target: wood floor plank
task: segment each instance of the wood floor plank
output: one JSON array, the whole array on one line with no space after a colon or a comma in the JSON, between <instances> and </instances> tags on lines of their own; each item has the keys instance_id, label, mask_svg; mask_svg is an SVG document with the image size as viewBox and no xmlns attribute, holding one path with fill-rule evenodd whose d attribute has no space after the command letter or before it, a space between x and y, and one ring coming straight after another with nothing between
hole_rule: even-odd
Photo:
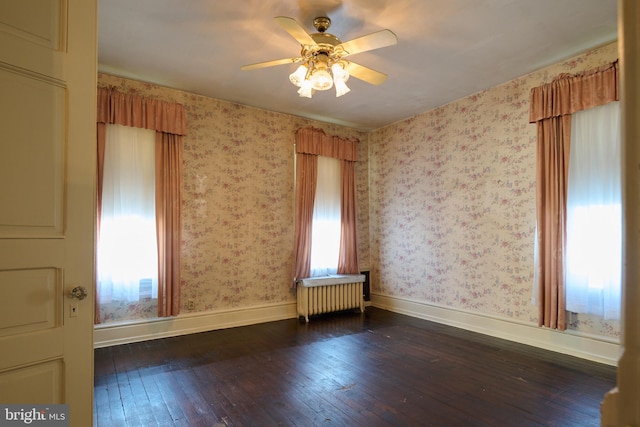
<instances>
[{"instance_id":1,"label":"wood floor plank","mask_svg":"<svg viewBox=\"0 0 640 427\"><path fill-rule=\"evenodd\" d=\"M174 370L172 374L176 382L176 386L181 392L179 396L176 396L176 401L178 404L188 399L190 410L186 413L187 419L191 424L195 425L199 422L203 425L209 425L222 422L221 420L225 415L219 412L214 411L212 406L204 398L200 392L197 385L198 379L193 376L193 372L190 368Z\"/></svg>"},{"instance_id":2,"label":"wood floor plank","mask_svg":"<svg viewBox=\"0 0 640 427\"><path fill-rule=\"evenodd\" d=\"M124 372L118 375L120 391L122 398L122 409L128 426L137 425L143 425L147 423L154 426L155 421L152 404L147 394L139 371L137 369Z\"/></svg>"},{"instance_id":3,"label":"wood floor plank","mask_svg":"<svg viewBox=\"0 0 640 427\"><path fill-rule=\"evenodd\" d=\"M111 405L109 401L108 390L107 386L104 381L96 379L94 383L94 425L100 427L114 425L114 423L111 418Z\"/></svg>"},{"instance_id":4,"label":"wood floor plank","mask_svg":"<svg viewBox=\"0 0 640 427\"><path fill-rule=\"evenodd\" d=\"M599 405L605 393L615 386L616 368L369 307L365 314L343 313L320 316L307 323L295 319L98 349L95 353L95 379L94 426L299 426L303 427L322 426L477 426L526 427L530 426L599 427Z\"/></svg>"}]
</instances>

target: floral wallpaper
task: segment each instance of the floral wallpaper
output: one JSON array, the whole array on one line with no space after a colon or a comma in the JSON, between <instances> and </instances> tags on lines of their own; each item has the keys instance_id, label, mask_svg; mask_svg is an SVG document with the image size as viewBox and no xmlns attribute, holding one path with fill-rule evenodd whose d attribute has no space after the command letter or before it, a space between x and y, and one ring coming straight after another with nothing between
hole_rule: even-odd
<instances>
[{"instance_id":1,"label":"floral wallpaper","mask_svg":"<svg viewBox=\"0 0 640 427\"><path fill-rule=\"evenodd\" d=\"M182 267L182 313L189 313L185 305L188 298L196 302L195 313L296 301L288 285L293 262L293 153L294 131L303 126L321 127L326 133L359 139L358 186L359 255L362 269L371 269L371 292L536 324L538 308L533 303L533 259L535 219L535 196L536 128L528 122L530 88L548 82L562 72L574 73L602 65L617 59L617 45L611 44L369 133L231 103L155 85L99 73L99 86L114 86L120 91L183 104L187 112L188 134L184 140ZM113 304L101 308L104 322L156 316L155 299L134 306ZM620 335L620 323L587 316L573 316L568 329L613 338Z\"/></svg>"},{"instance_id":2,"label":"floral wallpaper","mask_svg":"<svg viewBox=\"0 0 640 427\"><path fill-rule=\"evenodd\" d=\"M617 58L617 44L612 44L491 88L422 114L372 132L369 139L371 256L372 292L537 324L537 306L532 303L536 189L535 175L536 153L536 126L528 123L530 89L550 81L560 73L575 73L612 62ZM617 338L620 332L619 322L609 322L589 316L577 315L568 328Z\"/></svg>"},{"instance_id":3,"label":"floral wallpaper","mask_svg":"<svg viewBox=\"0 0 640 427\"><path fill-rule=\"evenodd\" d=\"M357 171L358 189L359 253L362 267L367 268L369 260L367 141L368 133L357 130L235 104L164 87L105 74L98 74L98 85L102 87L114 86L121 92L183 104L187 113L187 134L184 139L184 155L181 282L182 313L188 313L186 301L193 298L196 312L229 309L295 301L295 296L290 290L290 273L293 269L294 155L294 133L300 127L313 126L324 130L327 134L359 139L360 143ZM157 300L146 300L136 304L112 304L101 306L101 318L104 323L157 316Z\"/></svg>"}]
</instances>

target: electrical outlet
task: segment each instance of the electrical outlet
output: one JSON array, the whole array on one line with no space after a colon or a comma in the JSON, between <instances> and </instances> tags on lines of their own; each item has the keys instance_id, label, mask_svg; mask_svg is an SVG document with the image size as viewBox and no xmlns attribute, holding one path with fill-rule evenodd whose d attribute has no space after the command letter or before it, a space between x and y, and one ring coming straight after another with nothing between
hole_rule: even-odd
<instances>
[{"instance_id":1,"label":"electrical outlet","mask_svg":"<svg viewBox=\"0 0 640 427\"><path fill-rule=\"evenodd\" d=\"M187 309L190 310L195 310L195 301L192 299L188 299L187 302Z\"/></svg>"}]
</instances>

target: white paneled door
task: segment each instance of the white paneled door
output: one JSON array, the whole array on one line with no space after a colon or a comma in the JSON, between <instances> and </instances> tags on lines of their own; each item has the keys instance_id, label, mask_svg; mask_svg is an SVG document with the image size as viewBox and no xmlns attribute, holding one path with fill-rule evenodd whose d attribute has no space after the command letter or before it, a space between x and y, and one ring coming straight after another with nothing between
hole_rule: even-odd
<instances>
[{"instance_id":1,"label":"white paneled door","mask_svg":"<svg viewBox=\"0 0 640 427\"><path fill-rule=\"evenodd\" d=\"M0 5L0 404L68 404L70 426L92 426L93 362L93 323L95 183L96 27L97 0L1 0ZM87 290L86 298L78 291ZM70 297L75 287L77 297Z\"/></svg>"}]
</instances>

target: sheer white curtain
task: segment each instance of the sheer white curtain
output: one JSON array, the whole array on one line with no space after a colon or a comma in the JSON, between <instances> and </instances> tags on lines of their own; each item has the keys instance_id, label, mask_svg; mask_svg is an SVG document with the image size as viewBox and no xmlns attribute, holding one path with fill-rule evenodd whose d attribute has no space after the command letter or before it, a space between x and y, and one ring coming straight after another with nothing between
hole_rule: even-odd
<instances>
[{"instance_id":1,"label":"sheer white curtain","mask_svg":"<svg viewBox=\"0 0 640 427\"><path fill-rule=\"evenodd\" d=\"M567 196L566 298L568 311L598 315L606 319L619 319L621 298L621 155L619 102L613 102L572 114L568 191Z\"/></svg>"},{"instance_id":2,"label":"sheer white curtain","mask_svg":"<svg viewBox=\"0 0 640 427\"><path fill-rule=\"evenodd\" d=\"M312 224L311 259L311 277L323 276L337 272L341 227L340 190L340 159L318 156L318 170L316 191Z\"/></svg>"},{"instance_id":3,"label":"sheer white curtain","mask_svg":"<svg viewBox=\"0 0 640 427\"><path fill-rule=\"evenodd\" d=\"M139 301L141 280L148 285L151 281L151 296L157 297L158 256L157 248L155 208L155 131L138 128L109 124L106 128L102 206L98 247L98 280L100 304L113 301Z\"/></svg>"}]
</instances>

